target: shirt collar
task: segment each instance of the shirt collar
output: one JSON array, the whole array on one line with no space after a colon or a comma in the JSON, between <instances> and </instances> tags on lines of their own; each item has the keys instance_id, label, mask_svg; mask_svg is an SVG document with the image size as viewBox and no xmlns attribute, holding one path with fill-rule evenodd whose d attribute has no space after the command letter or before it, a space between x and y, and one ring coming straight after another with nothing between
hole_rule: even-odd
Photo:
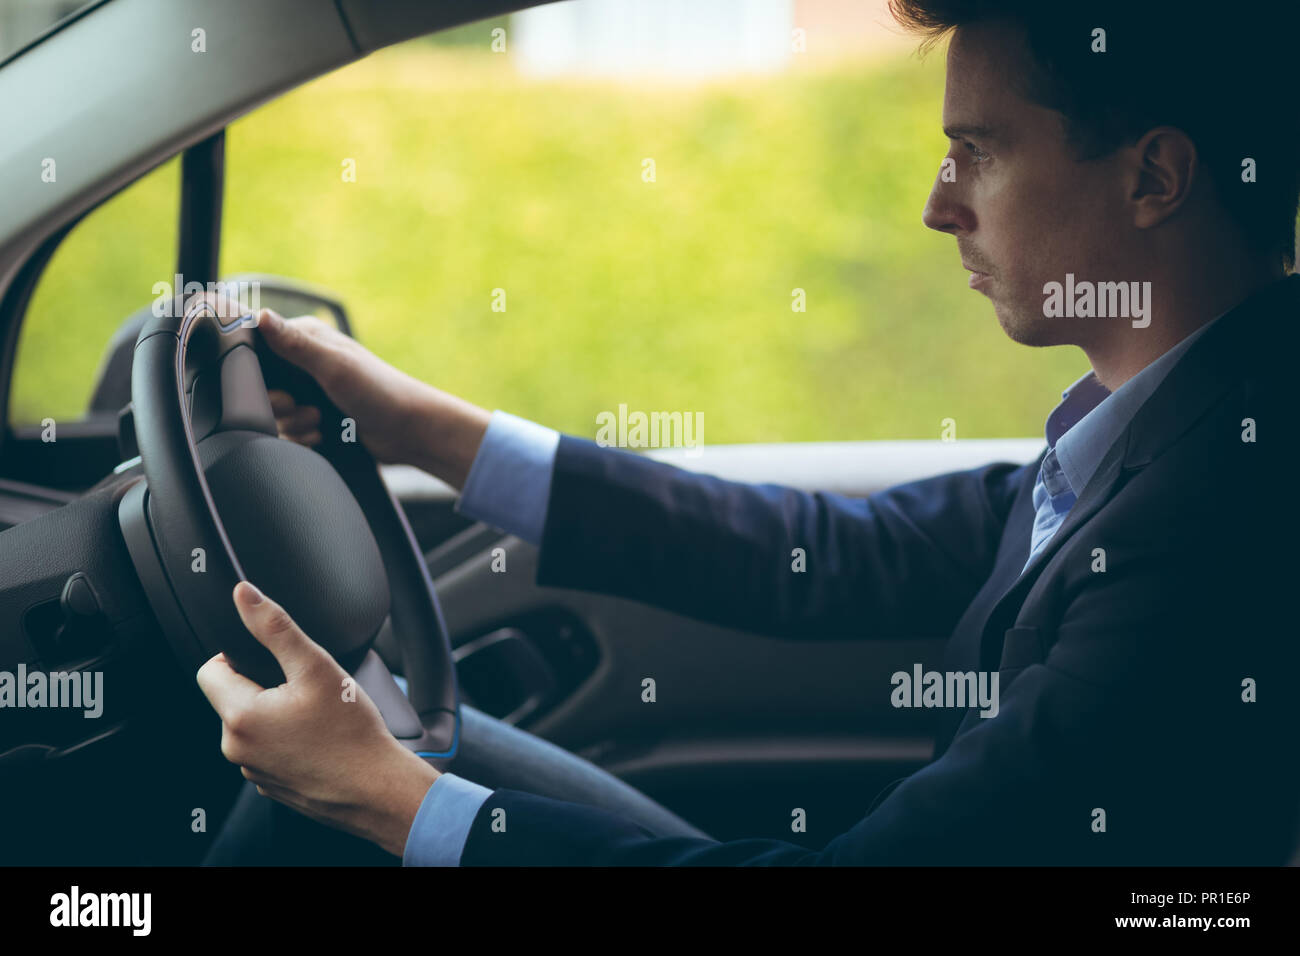
<instances>
[{"instance_id":1,"label":"shirt collar","mask_svg":"<svg viewBox=\"0 0 1300 956\"><path fill-rule=\"evenodd\" d=\"M1112 393L1101 384L1091 370L1063 392L1063 399L1047 418L1045 429L1047 443L1053 450L1073 493L1078 496L1097 469L1108 450L1120 436L1138 410L1155 391L1172 368L1191 346L1218 318L1218 316L1171 348Z\"/></svg>"}]
</instances>

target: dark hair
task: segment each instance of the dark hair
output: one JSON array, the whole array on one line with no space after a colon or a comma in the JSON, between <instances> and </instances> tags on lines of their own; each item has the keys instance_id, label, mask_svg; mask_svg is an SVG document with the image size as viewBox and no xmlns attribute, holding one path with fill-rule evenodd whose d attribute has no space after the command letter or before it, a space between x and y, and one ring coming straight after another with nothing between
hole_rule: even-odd
<instances>
[{"instance_id":1,"label":"dark hair","mask_svg":"<svg viewBox=\"0 0 1300 956\"><path fill-rule=\"evenodd\" d=\"M927 50L952 29L1001 17L1024 28L1030 70L1020 81L1022 93L1031 101L1063 113L1067 138L1081 159L1101 157L1162 124L1182 129L1191 138L1223 207L1238 225L1249 248L1259 255L1280 256L1288 271L1294 266L1297 206L1300 195L1300 146L1295 115L1300 94L1288 87L1300 20L1298 0L1273 0L1204 10L1201 5L1162 0L1095 0L1086 4L1063 0L890 0L890 11L902 26L925 35L921 49ZM1248 156L1256 161L1256 182L1242 182L1243 162ZM1092 52L1096 27L1105 30L1105 52Z\"/></svg>"}]
</instances>

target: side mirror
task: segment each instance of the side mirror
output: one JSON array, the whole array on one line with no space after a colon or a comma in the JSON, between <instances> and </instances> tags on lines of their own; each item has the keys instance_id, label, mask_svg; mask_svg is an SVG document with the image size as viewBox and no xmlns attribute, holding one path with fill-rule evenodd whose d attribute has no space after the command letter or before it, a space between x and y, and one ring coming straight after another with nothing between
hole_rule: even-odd
<instances>
[{"instance_id":1,"label":"side mirror","mask_svg":"<svg viewBox=\"0 0 1300 956\"><path fill-rule=\"evenodd\" d=\"M343 333L355 338L347 312L336 293L291 278L261 273L243 273L221 279L225 283L240 283L249 290L250 304L271 309L285 316L315 315L334 325ZM138 332L152 316L152 303L127 317L108 341L88 407L87 418L115 417L131 400L131 364Z\"/></svg>"},{"instance_id":2,"label":"side mirror","mask_svg":"<svg viewBox=\"0 0 1300 956\"><path fill-rule=\"evenodd\" d=\"M285 317L315 315L334 325L337 329L350 337L355 338L346 309L335 292L301 281L276 275L260 273L242 273L224 278L223 282L236 283L255 291L257 297L256 304L263 308L269 308Z\"/></svg>"}]
</instances>

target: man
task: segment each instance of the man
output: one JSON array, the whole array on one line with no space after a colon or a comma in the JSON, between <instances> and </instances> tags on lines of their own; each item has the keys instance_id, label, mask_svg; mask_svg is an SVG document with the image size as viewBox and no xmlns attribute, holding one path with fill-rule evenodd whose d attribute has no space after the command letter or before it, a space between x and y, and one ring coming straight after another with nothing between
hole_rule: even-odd
<instances>
[{"instance_id":1,"label":"man","mask_svg":"<svg viewBox=\"0 0 1300 956\"><path fill-rule=\"evenodd\" d=\"M1001 700L995 717L957 709L927 766L882 794L861 822L818 852L778 841L664 837L611 811L437 773L395 743L368 702L342 727L318 719L341 677L338 666L273 603L241 584L234 597L246 624L281 660L288 684L263 691L215 657L198 679L224 721L223 750L268 797L419 864L1283 863L1294 849L1300 796L1297 768L1297 629L1286 600L1298 524L1286 488L1295 470L1286 365L1296 358L1300 278L1292 275L1298 178L1295 120L1281 93L1295 17L1285 6L1257 8L1249 25L1227 10L1200 24L1174 3L1098 3L1084 13L1026 0L894 0L895 15L934 38L950 34L943 125L951 145L924 211L925 225L954 236L972 287L987 295L1007 336L1025 345L1079 345L1093 366L1046 419L1047 450L1031 465L996 464L900 486L859 500L705 478L476 408L399 374L356 344L309 321L262 317L271 347L315 375L380 460L412 462L463 489L462 509L540 545L539 582L627 596L711 621L788 637L946 630L949 671L998 672ZM313 444L320 415L278 396L284 434ZM791 548L806 548L809 573L789 573Z\"/></svg>"}]
</instances>

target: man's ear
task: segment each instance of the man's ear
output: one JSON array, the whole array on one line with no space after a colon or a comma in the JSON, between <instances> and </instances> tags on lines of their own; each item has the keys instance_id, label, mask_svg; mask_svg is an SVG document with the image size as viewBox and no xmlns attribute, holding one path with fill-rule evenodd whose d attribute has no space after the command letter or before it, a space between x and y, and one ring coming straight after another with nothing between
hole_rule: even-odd
<instances>
[{"instance_id":1,"label":"man's ear","mask_svg":"<svg viewBox=\"0 0 1300 956\"><path fill-rule=\"evenodd\" d=\"M1133 209L1133 225L1141 229L1152 228L1171 217L1187 200L1200 170L1199 160L1195 145L1186 133L1176 127L1162 126L1149 130L1127 151L1130 158L1127 198Z\"/></svg>"}]
</instances>

